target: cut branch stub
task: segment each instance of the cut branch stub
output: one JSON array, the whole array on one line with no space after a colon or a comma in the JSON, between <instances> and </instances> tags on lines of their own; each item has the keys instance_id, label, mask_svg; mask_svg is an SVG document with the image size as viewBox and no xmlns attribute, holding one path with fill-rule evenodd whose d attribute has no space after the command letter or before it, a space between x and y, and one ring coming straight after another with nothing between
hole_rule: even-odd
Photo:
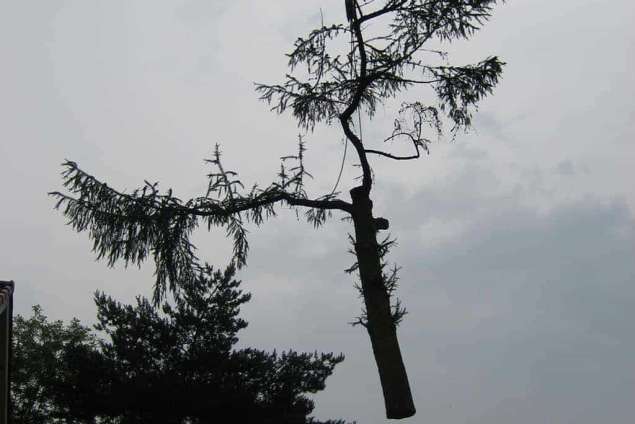
<instances>
[{"instance_id":1,"label":"cut branch stub","mask_svg":"<svg viewBox=\"0 0 635 424\"><path fill-rule=\"evenodd\" d=\"M378 218L374 218L374 222L376 230L385 230L389 229L389 222L386 218L380 217L376 217Z\"/></svg>"}]
</instances>

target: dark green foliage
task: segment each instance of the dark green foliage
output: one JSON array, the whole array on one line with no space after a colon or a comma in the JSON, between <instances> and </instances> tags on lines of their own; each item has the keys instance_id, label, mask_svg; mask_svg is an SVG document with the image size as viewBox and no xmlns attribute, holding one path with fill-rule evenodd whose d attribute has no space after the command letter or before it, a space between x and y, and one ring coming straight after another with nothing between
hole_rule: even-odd
<instances>
[{"instance_id":1,"label":"dark green foliage","mask_svg":"<svg viewBox=\"0 0 635 424\"><path fill-rule=\"evenodd\" d=\"M15 423L44 424L62 421L70 416L60 399L61 394L58 390L62 381L69 381L68 367L59 366L64 362L67 352L81 350L94 351L97 346L97 341L88 328L83 326L76 319L67 325L60 321L49 322L39 306L33 306L33 317L26 319L18 314L14 319L13 326L13 345L11 393L13 419Z\"/></svg>"},{"instance_id":2,"label":"dark green foliage","mask_svg":"<svg viewBox=\"0 0 635 424\"><path fill-rule=\"evenodd\" d=\"M184 284L176 300L156 307L145 298L138 297L135 305L124 305L100 292L95 295L98 312L97 328L106 338L100 341L76 320L66 327L61 322L49 323L38 308L31 319L16 317L14 379L16 423L91 423L97 416L103 422L122 423L200 423L229 422L252 423L318 423L307 418L315 405L304 395L324 389L326 379L343 359L342 355L294 352L270 353L252 348L232 350L238 331L248 324L238 317L240 306L251 298L239 289L239 282L233 279L233 266L221 273L205 266L194 283Z\"/></svg>"}]
</instances>

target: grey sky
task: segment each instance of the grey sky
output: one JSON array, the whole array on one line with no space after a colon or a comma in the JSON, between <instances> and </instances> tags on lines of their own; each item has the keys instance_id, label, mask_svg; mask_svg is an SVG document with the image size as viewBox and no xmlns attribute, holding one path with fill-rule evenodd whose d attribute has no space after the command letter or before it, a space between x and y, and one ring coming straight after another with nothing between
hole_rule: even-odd
<instances>
[{"instance_id":1,"label":"grey sky","mask_svg":"<svg viewBox=\"0 0 635 424\"><path fill-rule=\"evenodd\" d=\"M626 0L513 0L498 8L492 21L472 41L449 46L454 63L473 62L495 53L509 64L494 95L483 102L472 133L431 145L431 155L406 164L374 159L376 177L375 211L391 220L391 234L399 240L390 258L402 266L400 295L410 313L398 331L419 413L403 423L433 422L441 424L630 423L635 415L635 342L631 325L635 318L635 192L633 188L635 156L634 5ZM319 23L321 7L326 23L344 19L342 1L233 1L185 0L168 2L76 0L72 1L0 0L0 186L3 200L0 215L0 279L16 280L16 313L28 314L32 304L41 304L52 318L94 320L93 291L101 288L124 302L152 290L152 263L138 269L109 268L95 261L86 235L71 232L45 192L60 188L59 165L66 157L116 187L134 189L148 179L174 189L181 198L200 194L206 185L203 158L210 156L214 143L221 142L226 166L240 170L243 181L269 183L277 171L279 157L293 152L298 131L289 116L275 116L257 99L252 82L279 82L286 71L285 54L295 39ZM250 325L242 334L241 344L268 348L343 352L347 356L318 398L317 417L356 419L361 424L386 423L377 375L366 333L347 324L359 313L360 301L344 268L350 265L346 235L350 228L336 218L319 231L285 213L252 232L249 267L239 276L254 296L243 312ZM333 188L342 152L341 135L334 129L320 128L307 136L309 169L317 177L310 187L317 195ZM201 256L221 267L227 262L230 247L219 232L196 234ZM367 139L378 138L393 119L390 108L363 125ZM341 189L351 188L356 170L348 166Z\"/></svg>"}]
</instances>

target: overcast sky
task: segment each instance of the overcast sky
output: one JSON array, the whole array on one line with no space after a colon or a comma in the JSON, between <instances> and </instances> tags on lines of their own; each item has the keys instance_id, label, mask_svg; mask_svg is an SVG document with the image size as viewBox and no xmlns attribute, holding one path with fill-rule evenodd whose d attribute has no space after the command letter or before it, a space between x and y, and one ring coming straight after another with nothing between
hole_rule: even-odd
<instances>
[{"instance_id":1,"label":"overcast sky","mask_svg":"<svg viewBox=\"0 0 635 424\"><path fill-rule=\"evenodd\" d=\"M482 103L472 133L431 145L431 155L404 164L373 157L377 180L374 195L376 213L391 219L391 234L399 240L389 259L402 266L400 295L409 312L398 332L418 411L416 416L402 422L443 424L630 423L635 415L635 336L635 189L635 106L635 6L628 0L512 0L498 7L491 22L473 40L449 46L452 63L465 64L496 54L508 63L495 94ZM41 304L50 318L95 320L92 293L99 288L125 302L151 291L153 264L126 270L95 261L88 236L72 232L45 193L61 188L60 163L67 158L117 188L136 189L146 179L173 188L180 198L202 194L206 187L206 164L215 143L221 143L226 167L239 170L245 183L267 185L277 173L279 157L294 152L298 130L290 116L275 116L255 95L252 82L280 82L287 70L285 56L295 39L319 24L321 7L326 24L344 20L343 0L300 1L290 0L182 0L178 1L0 0L0 279L16 280L15 313L28 314L32 304ZM344 352L346 358L317 397L316 417L356 420L361 424L387 423L369 340L363 329L346 324L359 314L361 303L345 270L351 263L346 235L351 226L336 219L317 231L290 213L251 230L249 266L239 276L254 298L242 311L250 326L242 332L240 346ZM338 130L321 127L306 136L312 194L328 193L336 180L343 146ZM222 268L228 262L230 247L220 232L195 234L200 256ZM392 120L394 109L389 107L363 123L367 143L375 144ZM354 161L349 157L341 188L345 192L354 185Z\"/></svg>"}]
</instances>

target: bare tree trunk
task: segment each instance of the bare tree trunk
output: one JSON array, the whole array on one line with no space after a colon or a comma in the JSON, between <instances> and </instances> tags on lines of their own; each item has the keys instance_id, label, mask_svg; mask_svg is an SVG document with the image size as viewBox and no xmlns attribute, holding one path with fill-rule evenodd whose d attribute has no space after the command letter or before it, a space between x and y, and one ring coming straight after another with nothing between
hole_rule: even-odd
<instances>
[{"instance_id":1,"label":"bare tree trunk","mask_svg":"<svg viewBox=\"0 0 635 424\"><path fill-rule=\"evenodd\" d=\"M390 299L384 284L381 270L375 223L372 214L372 203L367 192L361 187L355 187L350 192L353 202L353 218L355 229L355 249L358 262L362 289L367 315L367 330L369 334L379 374L384 397L387 418L405 418L414 415L416 411L413 401L407 375L401 354L396 332L396 327L391 316Z\"/></svg>"}]
</instances>

